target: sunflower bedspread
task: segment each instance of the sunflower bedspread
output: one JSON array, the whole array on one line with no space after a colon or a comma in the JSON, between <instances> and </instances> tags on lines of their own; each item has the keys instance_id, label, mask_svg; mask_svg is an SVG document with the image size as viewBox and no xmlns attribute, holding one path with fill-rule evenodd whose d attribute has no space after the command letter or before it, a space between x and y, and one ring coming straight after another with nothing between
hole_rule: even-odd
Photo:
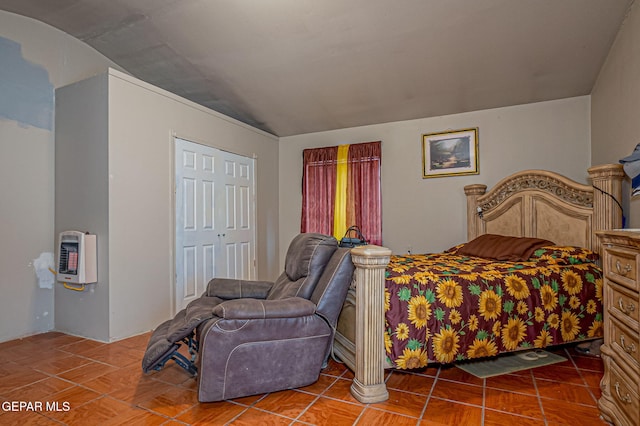
<instances>
[{"instance_id":1,"label":"sunflower bedspread","mask_svg":"<svg viewBox=\"0 0 640 426\"><path fill-rule=\"evenodd\" d=\"M409 369L424 367L429 363L446 363L490 356L527 348L540 348L602 336L602 271L594 262L597 256L587 250L571 247L551 247L538 250L527 262L503 262L455 254L455 248L445 253L420 255L392 256L386 272L385 295L385 312L386 318L385 347L388 360L394 368Z\"/></svg>"}]
</instances>

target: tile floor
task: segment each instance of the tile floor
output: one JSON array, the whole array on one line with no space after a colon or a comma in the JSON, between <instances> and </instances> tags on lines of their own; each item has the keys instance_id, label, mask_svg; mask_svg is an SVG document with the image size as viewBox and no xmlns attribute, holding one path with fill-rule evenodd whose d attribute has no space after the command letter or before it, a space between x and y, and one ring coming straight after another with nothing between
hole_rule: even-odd
<instances>
[{"instance_id":1,"label":"tile floor","mask_svg":"<svg viewBox=\"0 0 640 426\"><path fill-rule=\"evenodd\" d=\"M0 344L0 425L182 425L186 424L201 425L437 425L607 425L600 418L596 404L603 367L600 358L581 356L568 347L553 351L568 358L567 362L483 380L470 375L455 367L430 367L418 373L387 372L387 381L390 397L385 403L361 404L351 397L349 389L352 372L332 360L315 384L302 388L214 403L197 403L195 380L171 362L162 371L143 376L140 362L149 334L107 344L54 332L50 332Z\"/></svg>"}]
</instances>

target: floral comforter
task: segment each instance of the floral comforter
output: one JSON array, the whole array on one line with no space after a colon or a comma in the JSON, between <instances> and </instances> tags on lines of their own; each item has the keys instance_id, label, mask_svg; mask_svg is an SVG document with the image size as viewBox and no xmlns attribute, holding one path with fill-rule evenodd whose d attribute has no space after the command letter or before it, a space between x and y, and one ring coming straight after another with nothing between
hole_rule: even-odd
<instances>
[{"instance_id":1,"label":"floral comforter","mask_svg":"<svg viewBox=\"0 0 640 426\"><path fill-rule=\"evenodd\" d=\"M386 319L385 344L388 360L395 368L410 369L423 367L430 363L445 363L491 356L524 348L539 348L602 336L602 271L594 262L597 257L593 252L573 247L546 247L539 250L526 262L498 262L476 257L457 255L455 248L446 253L418 255L392 256L386 272L385 305Z\"/></svg>"}]
</instances>

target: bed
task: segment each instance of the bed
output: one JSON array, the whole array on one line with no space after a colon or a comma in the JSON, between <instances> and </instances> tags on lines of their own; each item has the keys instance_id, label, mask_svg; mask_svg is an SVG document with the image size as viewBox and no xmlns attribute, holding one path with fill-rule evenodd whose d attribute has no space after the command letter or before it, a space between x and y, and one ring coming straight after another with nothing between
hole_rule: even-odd
<instances>
[{"instance_id":1,"label":"bed","mask_svg":"<svg viewBox=\"0 0 640 426\"><path fill-rule=\"evenodd\" d=\"M591 185L583 185L553 172L538 170L528 170L506 177L488 191L486 185L478 184L464 186L467 202L467 242L442 253L411 256L393 255L389 249L372 245L353 248L352 258L356 268L353 284L339 319L333 352L355 372L350 392L362 403L382 402L389 397L383 379L385 368L414 369L433 362L446 363L457 362L509 352L597 338L602 334L601 271L596 262L602 251L594 231L622 227L622 217L619 205L624 174L620 164L595 166L588 170ZM505 243L507 253L498 249L498 260L476 256L479 249L483 257L497 242ZM513 242L526 245L511 253Z\"/></svg>"}]
</instances>

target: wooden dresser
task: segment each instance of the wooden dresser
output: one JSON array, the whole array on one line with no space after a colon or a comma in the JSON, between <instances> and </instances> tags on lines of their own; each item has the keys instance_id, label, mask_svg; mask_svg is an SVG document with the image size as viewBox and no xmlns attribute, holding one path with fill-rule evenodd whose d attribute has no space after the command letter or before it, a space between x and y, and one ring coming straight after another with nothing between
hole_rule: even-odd
<instances>
[{"instance_id":1,"label":"wooden dresser","mask_svg":"<svg viewBox=\"0 0 640 426\"><path fill-rule=\"evenodd\" d=\"M640 358L639 325L640 255L640 230L627 230L623 231L602 231L597 233L603 248L604 255L603 260L604 276L603 292L604 302L604 343L600 350L604 365L604 374L601 384L602 395L598 403L603 419L618 425L640 425Z\"/></svg>"}]
</instances>

